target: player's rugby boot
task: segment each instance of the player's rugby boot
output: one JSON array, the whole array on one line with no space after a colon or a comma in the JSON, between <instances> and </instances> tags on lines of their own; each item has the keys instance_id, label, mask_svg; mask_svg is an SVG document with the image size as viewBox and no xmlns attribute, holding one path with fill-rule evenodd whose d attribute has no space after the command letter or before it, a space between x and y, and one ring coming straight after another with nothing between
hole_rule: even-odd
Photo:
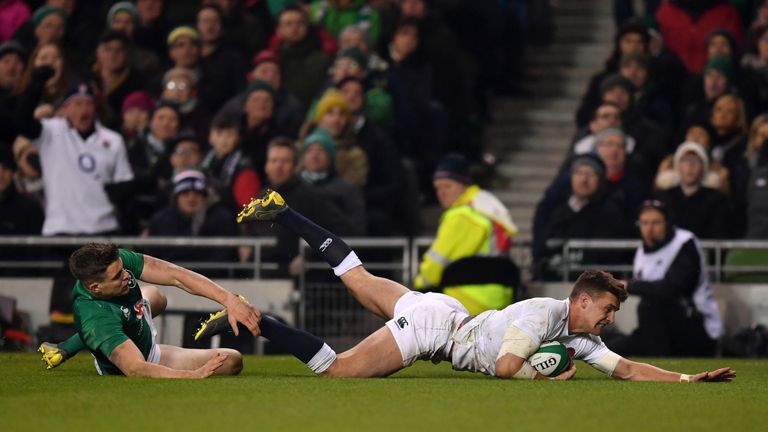
<instances>
[{"instance_id":1,"label":"player's rugby boot","mask_svg":"<svg viewBox=\"0 0 768 432\"><path fill-rule=\"evenodd\" d=\"M200 327L195 334L194 340L197 341L203 338L223 333L231 329L228 319L228 312L226 308L210 315L208 319L202 323ZM250 303L243 295L238 295L238 298L246 304L250 305Z\"/></svg>"},{"instance_id":2,"label":"player's rugby boot","mask_svg":"<svg viewBox=\"0 0 768 432\"><path fill-rule=\"evenodd\" d=\"M244 206L242 210L237 216L237 223L249 222L259 220L265 221L275 219L276 215L286 210L288 207L281 195L277 192L270 189L267 189L261 198L252 198L250 202Z\"/></svg>"},{"instance_id":3,"label":"player's rugby boot","mask_svg":"<svg viewBox=\"0 0 768 432\"><path fill-rule=\"evenodd\" d=\"M67 360L68 356L67 352L59 348L57 344L47 342L43 342L39 347L38 350L42 355L42 360L46 365L47 369L51 369L57 367L62 363Z\"/></svg>"}]
</instances>

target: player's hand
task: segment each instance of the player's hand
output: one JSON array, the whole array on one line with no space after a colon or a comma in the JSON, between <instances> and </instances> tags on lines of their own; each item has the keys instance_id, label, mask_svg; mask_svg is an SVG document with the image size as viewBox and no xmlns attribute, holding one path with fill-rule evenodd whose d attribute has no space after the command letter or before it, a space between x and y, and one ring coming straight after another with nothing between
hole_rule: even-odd
<instances>
[{"instance_id":1,"label":"player's hand","mask_svg":"<svg viewBox=\"0 0 768 432\"><path fill-rule=\"evenodd\" d=\"M206 378L210 376L220 367L221 367L228 357L228 354L216 353L212 358L207 361L204 365L196 370L192 371L193 378L200 379Z\"/></svg>"},{"instance_id":2,"label":"player's hand","mask_svg":"<svg viewBox=\"0 0 768 432\"><path fill-rule=\"evenodd\" d=\"M256 308L241 300L238 296L232 295L228 301L224 306L227 308L228 314L228 320L232 328L235 335L239 335L238 323L243 323L254 336L258 336L260 333L259 323L261 318L260 312Z\"/></svg>"},{"instance_id":3,"label":"player's hand","mask_svg":"<svg viewBox=\"0 0 768 432\"><path fill-rule=\"evenodd\" d=\"M554 377L550 377L551 380L568 380L572 378L575 374L576 372L576 367L573 361L571 361L569 369Z\"/></svg>"},{"instance_id":4,"label":"player's hand","mask_svg":"<svg viewBox=\"0 0 768 432\"><path fill-rule=\"evenodd\" d=\"M725 367L712 371L707 371L696 374L690 377L690 382L728 382L733 380L736 376L736 372L729 367Z\"/></svg>"}]
</instances>

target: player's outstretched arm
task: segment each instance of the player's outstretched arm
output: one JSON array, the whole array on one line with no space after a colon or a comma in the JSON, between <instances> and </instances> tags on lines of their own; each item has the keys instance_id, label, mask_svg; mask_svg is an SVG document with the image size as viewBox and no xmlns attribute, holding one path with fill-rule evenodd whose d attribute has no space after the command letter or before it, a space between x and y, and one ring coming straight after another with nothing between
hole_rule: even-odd
<instances>
[{"instance_id":1,"label":"player's outstretched arm","mask_svg":"<svg viewBox=\"0 0 768 432\"><path fill-rule=\"evenodd\" d=\"M613 373L614 378L637 381L651 381L674 382L725 382L730 381L736 377L735 371L728 367L718 369L714 371L707 371L692 375L669 371L660 368L646 363L636 362L622 358L619 361Z\"/></svg>"},{"instance_id":2,"label":"player's outstretched arm","mask_svg":"<svg viewBox=\"0 0 768 432\"><path fill-rule=\"evenodd\" d=\"M129 339L119 345L113 349L109 356L109 360L121 370L124 375L132 377L175 378L199 379L208 377L214 373L224 363L228 356L225 354L217 353L201 367L195 370L176 370L162 365L151 363L146 361L137 346Z\"/></svg>"},{"instance_id":3,"label":"player's outstretched arm","mask_svg":"<svg viewBox=\"0 0 768 432\"><path fill-rule=\"evenodd\" d=\"M217 302L227 308L229 321L235 335L239 334L237 322L244 324L254 336L259 336L260 312L252 306L240 300L237 296L200 274L160 259L144 255L144 269L140 278L147 282L164 285L175 286L192 294L208 298Z\"/></svg>"}]
</instances>

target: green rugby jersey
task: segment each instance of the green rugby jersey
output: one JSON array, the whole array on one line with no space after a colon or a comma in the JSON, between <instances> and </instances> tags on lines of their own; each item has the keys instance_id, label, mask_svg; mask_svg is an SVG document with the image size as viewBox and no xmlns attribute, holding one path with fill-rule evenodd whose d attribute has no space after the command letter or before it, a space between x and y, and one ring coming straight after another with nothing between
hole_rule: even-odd
<instances>
[{"instance_id":1,"label":"green rugby jersey","mask_svg":"<svg viewBox=\"0 0 768 432\"><path fill-rule=\"evenodd\" d=\"M107 359L115 347L129 339L133 341L147 360L154 342L149 317L143 316L149 313L149 309L143 307L144 301L137 280L143 272L144 263L142 254L120 249L119 254L125 268L129 273L129 292L125 295L108 299L96 299L79 280L73 289L73 310L75 325L83 341L95 357L103 374L123 374L120 370Z\"/></svg>"}]
</instances>

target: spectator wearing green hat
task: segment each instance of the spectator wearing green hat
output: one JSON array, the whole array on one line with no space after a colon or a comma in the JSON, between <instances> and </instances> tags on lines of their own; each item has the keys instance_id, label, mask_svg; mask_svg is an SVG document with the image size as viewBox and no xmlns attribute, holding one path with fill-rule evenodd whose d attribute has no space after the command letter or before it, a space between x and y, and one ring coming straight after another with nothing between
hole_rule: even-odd
<instances>
[{"instance_id":1,"label":"spectator wearing green hat","mask_svg":"<svg viewBox=\"0 0 768 432\"><path fill-rule=\"evenodd\" d=\"M366 0L323 0L313 2L310 9L310 14L313 22L321 26L334 36L339 38L343 29L348 26L354 25L364 30L368 33L371 42L374 46L378 40L381 25L378 11L368 5Z\"/></svg>"},{"instance_id":2,"label":"spectator wearing green hat","mask_svg":"<svg viewBox=\"0 0 768 432\"><path fill-rule=\"evenodd\" d=\"M700 123L706 122L715 100L724 94L735 91L733 79L734 75L734 66L729 55L721 54L709 59L701 75L689 78L683 91L682 100L682 116L683 124Z\"/></svg>"},{"instance_id":3,"label":"spectator wearing green hat","mask_svg":"<svg viewBox=\"0 0 768 432\"><path fill-rule=\"evenodd\" d=\"M130 57L130 61L136 71L146 77L154 77L160 70L160 58L155 52L147 48L135 44L136 33L140 25L140 19L137 8L132 2L126 1L121 1L113 5L109 10L107 15L106 24L107 28L113 30L121 32L128 38L130 48L129 53Z\"/></svg>"},{"instance_id":4,"label":"spectator wearing green hat","mask_svg":"<svg viewBox=\"0 0 768 432\"><path fill-rule=\"evenodd\" d=\"M323 192L331 205L337 206L345 220L345 224L350 228L348 231L349 235L365 236L367 224L364 199L361 189L352 185L337 174L335 168L336 144L329 132L322 127L318 127L303 140L300 156L300 162L302 167L301 176L304 180L313 185Z\"/></svg>"}]
</instances>

